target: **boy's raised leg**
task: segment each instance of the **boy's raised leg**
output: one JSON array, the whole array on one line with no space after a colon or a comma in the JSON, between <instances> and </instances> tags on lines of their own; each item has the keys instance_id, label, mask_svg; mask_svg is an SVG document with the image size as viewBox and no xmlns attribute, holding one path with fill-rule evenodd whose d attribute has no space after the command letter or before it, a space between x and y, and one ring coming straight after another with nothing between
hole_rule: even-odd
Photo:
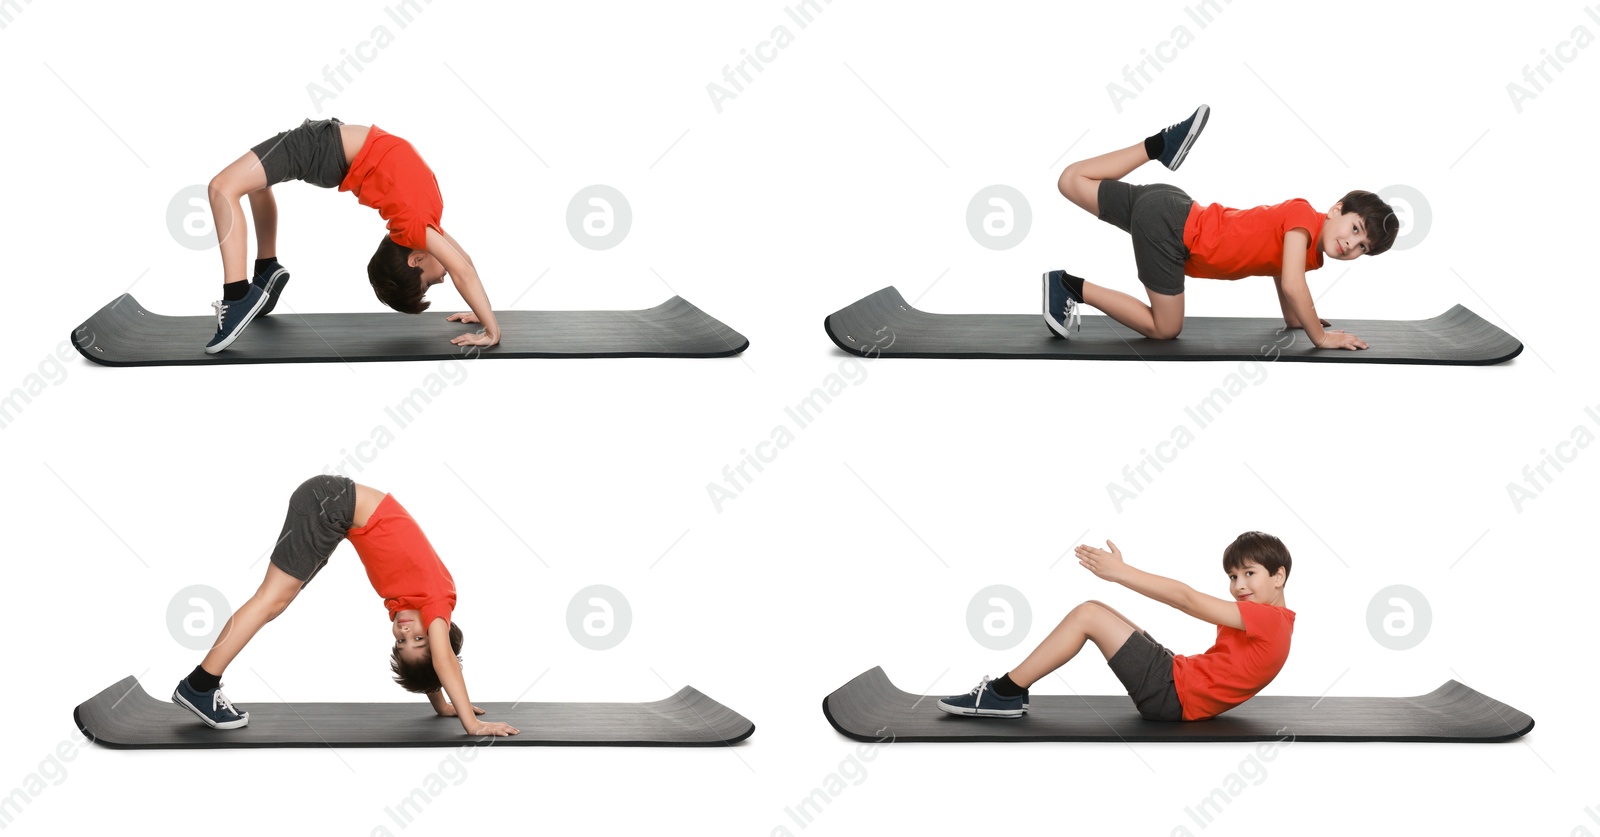
<instances>
[{"instance_id":1,"label":"boy's raised leg","mask_svg":"<svg viewBox=\"0 0 1600 837\"><path fill-rule=\"evenodd\" d=\"M1058 188L1064 196L1093 215L1099 218L1098 191L1101 180L1119 180L1150 160L1143 143L1131 146L1070 164L1058 178Z\"/></svg>"},{"instance_id":2,"label":"boy's raised leg","mask_svg":"<svg viewBox=\"0 0 1600 837\"><path fill-rule=\"evenodd\" d=\"M1076 656L1087 641L1093 641L1108 661L1138 628L1114 610L1097 601L1090 600L1075 607L1023 662L1009 672L1010 679L1021 688L1026 689Z\"/></svg>"}]
</instances>

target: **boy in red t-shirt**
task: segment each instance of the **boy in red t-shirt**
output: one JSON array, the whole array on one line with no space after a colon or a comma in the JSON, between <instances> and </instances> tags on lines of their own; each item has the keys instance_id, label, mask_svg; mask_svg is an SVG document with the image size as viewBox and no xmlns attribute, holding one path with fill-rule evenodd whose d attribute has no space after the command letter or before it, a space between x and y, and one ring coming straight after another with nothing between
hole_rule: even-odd
<instances>
[{"instance_id":1,"label":"boy in red t-shirt","mask_svg":"<svg viewBox=\"0 0 1600 837\"><path fill-rule=\"evenodd\" d=\"M1082 544L1075 549L1080 564L1098 576L1218 626L1216 643L1202 655L1175 655L1121 614L1099 601L1087 601L1074 608L1022 663L997 680L984 677L972 692L939 700L938 708L950 714L995 717L1021 717L1028 709L1028 687L1076 656L1087 641L1095 642L1144 719L1166 721L1195 721L1214 717L1248 700L1273 680L1287 659L1296 614L1286 607L1282 590L1291 568L1291 557L1280 539L1260 532L1244 532L1223 551L1223 563L1233 601L1202 594L1184 583L1129 567L1111 541L1110 552Z\"/></svg>"},{"instance_id":2,"label":"boy in red t-shirt","mask_svg":"<svg viewBox=\"0 0 1600 837\"><path fill-rule=\"evenodd\" d=\"M333 118L311 121L259 143L209 181L208 195L221 250L224 272L223 298L213 304L218 320L217 332L205 348L208 354L222 351L234 342L253 318L272 312L290 276L276 259L277 210L271 187L286 180L301 180L320 187L352 192L361 204L377 209L389 229L368 265L369 281L379 299L398 312L419 314L431 304L423 298L428 288L449 276L472 312L449 315L447 321L482 324L482 330L452 338L454 345L484 347L496 345L501 337L496 319L470 256L440 225L442 198L433 172L409 143L374 126L347 125ZM246 283L247 231L239 219L240 197L248 195L259 243L253 278Z\"/></svg>"},{"instance_id":3,"label":"boy in red t-shirt","mask_svg":"<svg viewBox=\"0 0 1600 837\"><path fill-rule=\"evenodd\" d=\"M1231 279L1253 276L1273 276L1286 327L1301 328L1318 348L1365 349L1368 345L1355 335L1338 330L1324 331L1329 324L1317 316L1304 274L1322 266L1325 256L1342 260L1383 253L1393 245L1400 224L1392 208L1374 193L1354 189L1322 214L1303 198L1239 211L1215 204L1201 206L1177 187L1165 184L1133 185L1120 179L1153 159L1176 171L1208 120L1209 108L1203 104L1188 118L1137 144L1069 165L1060 176L1057 188L1073 203L1130 234L1139 278L1150 302L1086 281L1063 270L1048 271L1043 278L1044 315L1052 333L1068 338L1081 304L1092 306L1123 325L1150 339L1172 339L1181 333L1184 317L1184 277Z\"/></svg>"},{"instance_id":4,"label":"boy in red t-shirt","mask_svg":"<svg viewBox=\"0 0 1600 837\"><path fill-rule=\"evenodd\" d=\"M425 694L439 716L458 717L468 735L516 735L519 730L503 722L485 722L476 717L485 711L470 703L459 659L464 634L452 620L457 595L452 577L409 513L391 496L340 476L320 475L304 481L291 496L283 530L273 550L264 581L256 593L230 617L203 661L176 686L171 701L189 709L214 729L231 729L248 725L248 713L238 711L220 690L222 673L261 627L281 614L324 565L341 541L348 539L355 548L375 590L383 597L391 625L390 667L396 681L409 692Z\"/></svg>"}]
</instances>

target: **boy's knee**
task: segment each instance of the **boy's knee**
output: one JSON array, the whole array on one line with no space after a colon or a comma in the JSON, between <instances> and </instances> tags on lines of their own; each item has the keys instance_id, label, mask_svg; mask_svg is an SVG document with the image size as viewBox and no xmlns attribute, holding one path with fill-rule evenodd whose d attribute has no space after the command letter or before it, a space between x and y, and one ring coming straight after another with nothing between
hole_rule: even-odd
<instances>
[{"instance_id":1,"label":"boy's knee","mask_svg":"<svg viewBox=\"0 0 1600 837\"><path fill-rule=\"evenodd\" d=\"M1086 600L1073 608L1069 615L1087 616L1099 613L1109 612L1109 609L1101 602L1097 600Z\"/></svg>"},{"instance_id":2,"label":"boy's knee","mask_svg":"<svg viewBox=\"0 0 1600 837\"><path fill-rule=\"evenodd\" d=\"M1073 198L1074 194L1073 190L1077 186L1077 182L1080 178L1078 171L1077 172L1078 163L1069 164L1063 171L1058 179L1058 189L1064 197Z\"/></svg>"},{"instance_id":3,"label":"boy's knee","mask_svg":"<svg viewBox=\"0 0 1600 837\"><path fill-rule=\"evenodd\" d=\"M1182 322L1175 324L1159 324L1155 326L1151 335L1151 339L1164 340L1174 339L1180 335L1183 327Z\"/></svg>"}]
</instances>

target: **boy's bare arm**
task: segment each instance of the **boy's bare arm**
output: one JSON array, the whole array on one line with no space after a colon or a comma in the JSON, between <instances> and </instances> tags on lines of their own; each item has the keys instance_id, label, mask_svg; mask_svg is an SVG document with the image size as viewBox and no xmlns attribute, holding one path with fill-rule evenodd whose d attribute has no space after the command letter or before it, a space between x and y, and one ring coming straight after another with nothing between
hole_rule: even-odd
<instances>
[{"instance_id":1,"label":"boy's bare arm","mask_svg":"<svg viewBox=\"0 0 1600 837\"><path fill-rule=\"evenodd\" d=\"M426 241L428 252L438 259L452 279L453 284L471 310L472 314L454 314L446 319L452 321L483 324L483 334L465 334L452 339L452 343L459 346L494 346L500 341L500 331L492 308L470 257L455 244L454 240L435 228L429 226Z\"/></svg>"},{"instance_id":2,"label":"boy's bare arm","mask_svg":"<svg viewBox=\"0 0 1600 837\"><path fill-rule=\"evenodd\" d=\"M1292 306L1284 292L1282 276L1274 277L1275 288L1286 325L1292 329L1301 328L1301 322L1298 316L1293 310ZM1318 322L1322 328L1327 328L1331 325L1327 320L1319 318Z\"/></svg>"},{"instance_id":3,"label":"boy's bare arm","mask_svg":"<svg viewBox=\"0 0 1600 837\"><path fill-rule=\"evenodd\" d=\"M1305 255L1310 243L1310 234L1300 227L1288 231L1285 236L1282 275L1277 281L1281 304L1285 309L1285 320L1292 313L1315 347L1327 349L1364 349L1369 346L1357 336L1341 330L1324 330L1320 319L1317 315L1305 276Z\"/></svg>"},{"instance_id":4,"label":"boy's bare arm","mask_svg":"<svg viewBox=\"0 0 1600 837\"><path fill-rule=\"evenodd\" d=\"M451 648L449 637L449 623L441 617L436 617L430 624L428 630L430 652L434 669L452 707L471 706L459 661ZM487 722L477 719L475 712L462 713L458 709L455 714L468 734L505 736L517 734L519 730L503 722ZM430 694L430 703L435 699ZM435 702L435 710L440 709Z\"/></svg>"},{"instance_id":5,"label":"boy's bare arm","mask_svg":"<svg viewBox=\"0 0 1600 837\"><path fill-rule=\"evenodd\" d=\"M1081 544L1076 550L1080 564L1103 579L1117 583L1156 601L1166 604L1202 621L1243 630L1244 624L1237 603L1204 594L1179 581L1137 569L1127 564L1113 542L1107 540L1110 551Z\"/></svg>"}]
</instances>

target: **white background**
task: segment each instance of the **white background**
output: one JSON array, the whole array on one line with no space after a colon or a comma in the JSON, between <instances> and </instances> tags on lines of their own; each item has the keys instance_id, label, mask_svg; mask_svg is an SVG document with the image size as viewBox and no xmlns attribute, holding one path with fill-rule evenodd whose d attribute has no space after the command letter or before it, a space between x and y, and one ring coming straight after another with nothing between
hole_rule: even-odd
<instances>
[{"instance_id":1,"label":"white background","mask_svg":"<svg viewBox=\"0 0 1600 837\"><path fill-rule=\"evenodd\" d=\"M1600 31L1579 5L1229 4L1203 29L1176 4L833 4L802 30L775 4L430 4L403 30L377 4L90 4L13 0L0 33L5 122L0 141L8 308L0 387L36 390L4 423L8 656L0 793L11 793L60 746L73 757L5 828L21 833L204 827L229 833L532 830L848 833L1014 830L1085 833L1481 832L1600 833L1593 746L1594 504L1600 453L1585 449L1518 511L1506 489L1579 426L1600 435L1593 341L1593 109L1600 50L1583 47L1519 113L1506 88L1580 26ZM475 362L416 421L346 472L398 496L422 524L458 581L470 694L492 700L651 700L690 683L755 721L755 736L736 748L483 750L406 830L384 814L451 756L450 750L114 751L84 744L70 709L128 673L160 699L200 658L168 632L167 603L188 584L213 586L237 607L256 587L294 485L345 460L437 363L109 369L70 351L69 330L126 289L157 313L207 315L221 275L217 251L179 247L165 222L168 201L276 132L326 115L380 126L412 141L439 175L449 231L472 253L493 302L525 308L644 308L679 293L751 338L740 359ZM1273 364L1120 511L1106 492L1239 364L857 361L833 348L820 327L825 315L890 283L932 312L1035 312L1040 271L1058 266L1136 292L1127 237L1062 200L1054 183L1066 162L1138 141L1206 101L1212 122L1180 173L1148 165L1129 180L1174 182L1201 200L1245 207L1300 196L1325 209L1348 189L1409 185L1426 195L1432 229L1407 249L1310 274L1325 318L1429 318L1460 302L1523 339L1523 356L1498 368ZM857 751L818 711L825 694L875 664L908 690L953 694L1014 664L1077 601L1104 598L1181 653L1203 651L1215 629L1096 579L1062 556L1076 542L1116 539L1131 563L1224 596L1221 547L1247 528L1279 534L1296 558L1286 600L1299 613L1293 656L1267 694L1413 695L1455 678L1535 716L1538 728L1519 742L1491 746L1297 744L1282 750L1205 830L1185 814L1241 767L1254 745L896 745L879 750L805 829L786 815ZM405 699L386 679L384 614L348 548L226 674L236 702ZM383 225L348 195L293 183L277 188L290 311L379 311L362 272ZM571 594L596 582L620 589L633 607L632 632L612 651L582 649L564 625ZM617 187L633 206L633 231L613 250L580 248L564 224L568 199L593 182ZM1012 651L986 651L967 633L967 602L990 583L1017 587L1032 603L1032 630ZM980 248L964 225L970 197L995 182L1021 189L1032 206L1032 232L1013 250ZM1388 584L1414 586L1432 607L1430 632L1410 651L1384 649L1367 630L1368 602ZM1268 280L1191 283L1190 315L1277 314ZM794 38L719 114L706 87L781 24ZM796 439L718 511L706 488L781 425ZM1182 24L1193 37L1119 112L1106 88ZM1091 649L1035 691L1119 692ZM322 75L382 26L394 37L339 92ZM783 410L845 372L852 382L801 430ZM436 317L461 306L447 284L433 291ZM307 85L335 93L317 109Z\"/></svg>"}]
</instances>

